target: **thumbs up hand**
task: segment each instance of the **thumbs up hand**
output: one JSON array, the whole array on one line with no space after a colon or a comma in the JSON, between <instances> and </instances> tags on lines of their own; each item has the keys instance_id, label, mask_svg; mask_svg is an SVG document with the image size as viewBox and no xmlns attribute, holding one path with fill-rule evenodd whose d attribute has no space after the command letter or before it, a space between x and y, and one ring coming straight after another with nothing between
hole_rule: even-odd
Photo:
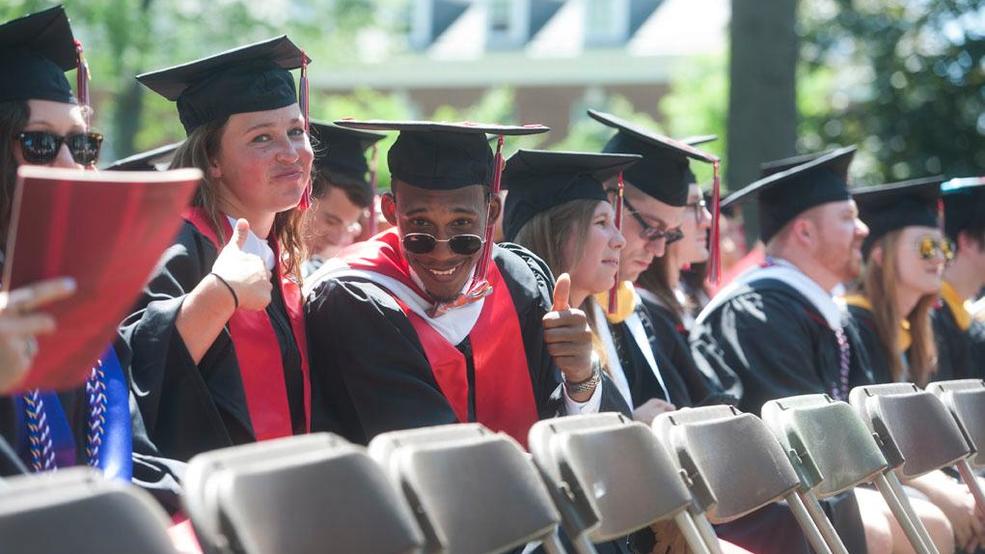
<instances>
[{"instance_id":1,"label":"thumbs up hand","mask_svg":"<svg viewBox=\"0 0 985 554\"><path fill-rule=\"evenodd\" d=\"M546 314L543 319L544 331L544 340L548 351L568 382L582 382L592 377L592 334L586 315L583 311L569 307L571 282L569 274L565 273L559 276L554 290L552 311ZM583 398L571 398L577 401L586 401L592 393L582 393Z\"/></svg>"},{"instance_id":2,"label":"thumbs up hand","mask_svg":"<svg viewBox=\"0 0 985 554\"><path fill-rule=\"evenodd\" d=\"M270 303L272 289L271 276L262 259L257 255L245 252L243 248L250 231L249 223L244 219L238 219L229 242L222 248L212 268L212 272L228 285L235 294L231 294L240 309L255 310L263 309Z\"/></svg>"}]
</instances>

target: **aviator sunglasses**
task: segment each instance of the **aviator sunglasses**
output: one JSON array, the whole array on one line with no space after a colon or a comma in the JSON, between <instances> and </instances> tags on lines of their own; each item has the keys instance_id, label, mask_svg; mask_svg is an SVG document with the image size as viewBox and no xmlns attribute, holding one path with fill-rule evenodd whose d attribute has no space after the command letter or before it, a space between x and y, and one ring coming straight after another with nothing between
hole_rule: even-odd
<instances>
[{"instance_id":1,"label":"aviator sunglasses","mask_svg":"<svg viewBox=\"0 0 985 554\"><path fill-rule=\"evenodd\" d=\"M950 261L954 256L953 246L950 240L945 238L937 239L930 236L925 236L918 243L918 250L921 258L925 260L933 259L935 252L939 252L946 261Z\"/></svg>"},{"instance_id":2,"label":"aviator sunglasses","mask_svg":"<svg viewBox=\"0 0 985 554\"><path fill-rule=\"evenodd\" d=\"M101 134L92 132L71 134L64 136L46 131L24 131L17 136L25 162L32 164L48 164L56 158L63 143L66 144L73 159L77 163L83 165L90 165L95 163L98 159L103 138Z\"/></svg>"},{"instance_id":3,"label":"aviator sunglasses","mask_svg":"<svg viewBox=\"0 0 985 554\"><path fill-rule=\"evenodd\" d=\"M438 243L447 243L449 248L453 253L461 255L471 255L476 253L483 246L484 238L474 234L462 234L453 236L447 239L438 239L433 235L426 233L408 233L402 237L402 243L405 250L414 254L426 254L432 252L436 247Z\"/></svg>"}]
</instances>

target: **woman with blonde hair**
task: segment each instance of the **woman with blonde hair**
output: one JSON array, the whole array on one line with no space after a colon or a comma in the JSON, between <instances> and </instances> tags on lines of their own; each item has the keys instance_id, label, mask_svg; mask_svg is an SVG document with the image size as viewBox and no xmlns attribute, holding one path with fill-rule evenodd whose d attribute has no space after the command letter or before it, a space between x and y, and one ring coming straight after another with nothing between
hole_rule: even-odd
<instances>
[{"instance_id":1,"label":"woman with blonde hair","mask_svg":"<svg viewBox=\"0 0 985 554\"><path fill-rule=\"evenodd\" d=\"M927 178L853 190L853 196L859 208L859 216L871 230L862 245L864 267L857 292L845 297L851 325L858 330L876 383L912 382L922 387L932 380L936 371L936 351L930 316L938 294L945 264L951 258L951 246L939 227L937 208L941 178ZM966 487L941 472L934 472L905 483L917 491L914 506L938 547L945 551L952 544L961 550L971 552L985 539L985 519L976 510L974 498ZM870 498L869 491L859 490L858 497L862 511L881 509L892 523L883 503ZM933 505L922 500L924 495ZM894 529L893 536L901 535Z\"/></svg>"},{"instance_id":2,"label":"woman with blonde hair","mask_svg":"<svg viewBox=\"0 0 985 554\"><path fill-rule=\"evenodd\" d=\"M310 426L310 399L305 331L299 285L301 255L301 211L309 194L313 151L307 134L305 55L285 35L186 64L138 76L139 82L175 102L188 138L176 152L172 167L199 167L206 176L173 246L167 250L134 313L124 322L123 331L134 353L132 383L149 435L163 454L183 461L204 450L308 432ZM289 70L302 67L301 99Z\"/></svg>"}]
</instances>

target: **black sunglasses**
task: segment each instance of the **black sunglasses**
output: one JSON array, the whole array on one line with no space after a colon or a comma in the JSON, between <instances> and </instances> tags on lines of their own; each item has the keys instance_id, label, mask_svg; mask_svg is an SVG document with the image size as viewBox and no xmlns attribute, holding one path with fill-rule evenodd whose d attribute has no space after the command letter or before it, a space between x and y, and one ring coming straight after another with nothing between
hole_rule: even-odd
<instances>
[{"instance_id":1,"label":"black sunglasses","mask_svg":"<svg viewBox=\"0 0 985 554\"><path fill-rule=\"evenodd\" d=\"M426 254L432 252L436 247L438 243L447 243L451 251L456 254L463 255L471 255L476 253L483 246L484 238L474 234L462 234L453 236L448 239L438 239L432 235L427 233L409 233L403 236L402 241L403 246L406 251L416 254Z\"/></svg>"},{"instance_id":2,"label":"black sunglasses","mask_svg":"<svg viewBox=\"0 0 985 554\"><path fill-rule=\"evenodd\" d=\"M667 244L679 241L684 237L684 233L679 227L665 230L654 227L648 224L644 219L625 197L623 201L628 213L633 217L642 228L641 237L648 241L653 241L665 239Z\"/></svg>"},{"instance_id":3,"label":"black sunglasses","mask_svg":"<svg viewBox=\"0 0 985 554\"><path fill-rule=\"evenodd\" d=\"M98 159L103 139L101 134L92 132L84 133L77 133L64 136L45 131L24 131L17 136L25 162L32 164L46 164L52 162L57 156L62 144L66 144L74 161L82 165L90 165L95 163Z\"/></svg>"}]
</instances>

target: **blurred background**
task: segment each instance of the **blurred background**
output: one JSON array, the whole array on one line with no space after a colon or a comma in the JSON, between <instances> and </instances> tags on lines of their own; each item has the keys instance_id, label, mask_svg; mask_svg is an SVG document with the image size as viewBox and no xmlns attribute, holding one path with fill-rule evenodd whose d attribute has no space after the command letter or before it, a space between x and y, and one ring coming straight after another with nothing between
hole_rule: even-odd
<instances>
[{"instance_id":1,"label":"blurred background","mask_svg":"<svg viewBox=\"0 0 985 554\"><path fill-rule=\"evenodd\" d=\"M180 63L285 32L311 55L312 113L315 118L418 118L548 124L553 130L546 138L510 142L510 148L599 149L607 138L609 130L586 119L585 108L593 107L634 119L676 138L708 133L720 136L706 148L723 157L723 186L735 190L757 178L759 162L849 144L860 145L852 176L857 184L870 184L942 173L951 176L985 175L985 0L181 0L64 0L73 25L84 44L92 72L96 128L107 136L103 163L184 138L173 105L148 92L132 78L139 73ZM0 19L5 20L54 4L47 0L2 0ZM710 168L699 167L699 180L710 180ZM379 185L389 185L384 163Z\"/></svg>"}]
</instances>

